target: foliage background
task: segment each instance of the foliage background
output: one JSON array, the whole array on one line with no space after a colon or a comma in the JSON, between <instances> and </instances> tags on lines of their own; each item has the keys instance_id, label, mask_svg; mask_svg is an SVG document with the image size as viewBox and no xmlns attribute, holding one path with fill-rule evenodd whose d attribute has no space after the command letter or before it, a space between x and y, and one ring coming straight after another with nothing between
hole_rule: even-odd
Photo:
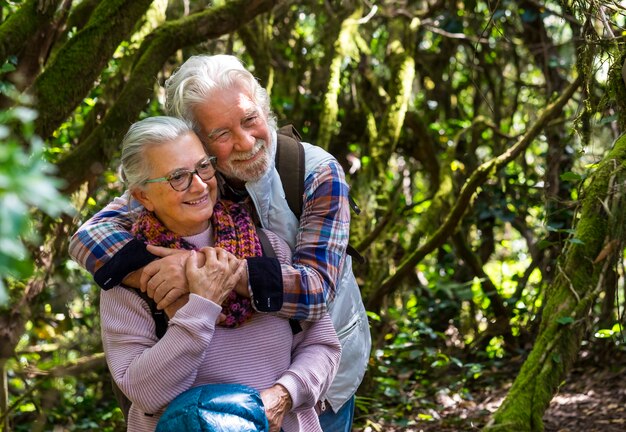
<instances>
[{"instance_id":1,"label":"foliage background","mask_svg":"<svg viewBox=\"0 0 626 432\"><path fill-rule=\"evenodd\" d=\"M487 372L527 356L538 335L546 302L555 292L560 263L569 246L584 243L576 234L580 205L592 175L624 129L624 83L622 76L625 17L621 2L538 1L302 1L28 0L1 1L0 48L0 362L4 394L0 401L1 427L5 430L119 430L123 420L111 394L99 337L97 286L67 255L67 240L76 227L123 190L116 172L119 140L133 120L163 112L161 84L184 59L195 53L233 53L239 55L268 89L280 124L292 122L307 140L329 149L343 164L362 214L352 218L352 241L368 260L356 270L372 323L374 342L369 371L358 398L357 429L389 430L424 425L441 416L443 396L458 402L471 400L474 389ZM623 347L623 220L616 218L604 251L611 256L602 287L583 316L556 316L562 326L584 321L583 348L600 347L606 356ZM560 95L561 106L549 108Z\"/></svg>"}]
</instances>

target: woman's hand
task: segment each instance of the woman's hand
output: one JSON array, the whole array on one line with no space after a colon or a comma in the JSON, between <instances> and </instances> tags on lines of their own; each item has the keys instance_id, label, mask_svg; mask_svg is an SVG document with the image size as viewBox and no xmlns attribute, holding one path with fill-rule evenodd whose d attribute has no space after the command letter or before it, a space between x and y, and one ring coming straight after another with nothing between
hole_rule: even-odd
<instances>
[{"instance_id":1,"label":"woman's hand","mask_svg":"<svg viewBox=\"0 0 626 432\"><path fill-rule=\"evenodd\" d=\"M198 252L192 251L185 263L185 272L189 286L189 292L199 295L220 305L237 284L246 270L246 262L237 258L223 249L206 247L202 249ZM202 266L199 260L199 255L203 255L205 261Z\"/></svg>"},{"instance_id":2,"label":"woman's hand","mask_svg":"<svg viewBox=\"0 0 626 432\"><path fill-rule=\"evenodd\" d=\"M267 416L270 428L270 432L279 432L281 428L285 414L292 408L292 400L290 395L286 388L280 384L275 384L275 385L261 392L260 395L264 405L266 416Z\"/></svg>"},{"instance_id":3,"label":"woman's hand","mask_svg":"<svg viewBox=\"0 0 626 432\"><path fill-rule=\"evenodd\" d=\"M157 304L158 309L166 309L173 305L183 296L189 293L185 271L185 262L189 254L189 250L183 250L171 249L148 245L148 251L163 258L153 261L142 269L140 277L140 287L142 291L147 293Z\"/></svg>"}]
</instances>

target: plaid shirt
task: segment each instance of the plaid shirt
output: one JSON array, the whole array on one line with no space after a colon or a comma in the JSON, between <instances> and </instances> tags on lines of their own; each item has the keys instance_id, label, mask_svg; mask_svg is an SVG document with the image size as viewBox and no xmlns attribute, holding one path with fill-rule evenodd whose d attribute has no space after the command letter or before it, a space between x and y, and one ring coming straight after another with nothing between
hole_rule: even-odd
<instances>
[{"instance_id":1,"label":"plaid shirt","mask_svg":"<svg viewBox=\"0 0 626 432\"><path fill-rule=\"evenodd\" d=\"M319 320L327 312L327 302L333 299L345 258L349 235L350 211L347 186L342 168L337 161L318 167L305 181L304 203L298 230L292 266L280 265L275 258L260 258L248 260L249 280L253 303L258 306L260 297L264 297L269 289L282 291L282 307L275 312L281 317L313 321ZM140 208L136 205L129 211L128 191L121 197L115 198L112 202L81 226L71 239L69 248L70 256L91 273L98 284L104 289L118 285L129 273L142 267L156 258L146 251L144 244L134 238L129 231L133 221L133 214ZM257 307L261 312L269 310ZM272 295L281 297L281 292Z\"/></svg>"}]
</instances>

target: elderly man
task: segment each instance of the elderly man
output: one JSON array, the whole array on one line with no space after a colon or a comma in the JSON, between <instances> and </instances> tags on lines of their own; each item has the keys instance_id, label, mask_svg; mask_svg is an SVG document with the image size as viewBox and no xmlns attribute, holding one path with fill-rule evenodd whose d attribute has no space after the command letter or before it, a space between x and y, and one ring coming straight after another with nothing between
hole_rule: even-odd
<instances>
[{"instance_id":1,"label":"elderly man","mask_svg":"<svg viewBox=\"0 0 626 432\"><path fill-rule=\"evenodd\" d=\"M270 257L255 257L247 260L247 269L237 289L239 293L250 297L256 310L298 320L316 321L329 311L342 346L342 357L338 372L330 388L319 404L320 420L324 431L350 431L354 412L354 395L365 373L371 344L367 317L352 269L351 257L346 254L349 234L350 212L347 186L342 168L334 157L318 147L305 143L305 179L302 214L299 220L289 209L279 175L274 165L277 142L276 126L267 93L236 57L225 55L190 57L166 83L168 114L190 120L210 155L217 157L217 168L221 176L221 195L230 200L248 203L255 212L261 226L276 233L290 245L293 251L293 265L287 266ZM184 281L184 256L154 249L149 251L128 232L132 217L125 198L118 198L82 226L71 239L70 254L88 270L104 290L120 283L142 288L164 308L188 290ZM265 408L279 410L287 395L279 394L275 399L278 406ZM164 257L156 262L153 253Z\"/></svg>"}]
</instances>

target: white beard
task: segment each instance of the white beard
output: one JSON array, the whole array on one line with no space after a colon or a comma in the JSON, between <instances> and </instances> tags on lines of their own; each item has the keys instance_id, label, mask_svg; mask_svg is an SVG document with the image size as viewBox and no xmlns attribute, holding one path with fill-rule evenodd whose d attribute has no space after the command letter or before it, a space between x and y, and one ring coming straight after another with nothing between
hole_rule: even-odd
<instances>
[{"instance_id":1,"label":"white beard","mask_svg":"<svg viewBox=\"0 0 626 432\"><path fill-rule=\"evenodd\" d=\"M248 182L253 182L258 180L271 168L271 156L273 153L270 147L273 143L266 145L266 141L261 139L257 139L254 147L251 151L245 152L232 153L221 169L222 173L227 177ZM258 152L262 152L256 160L252 162L243 164L235 161L247 160L255 156Z\"/></svg>"}]
</instances>

